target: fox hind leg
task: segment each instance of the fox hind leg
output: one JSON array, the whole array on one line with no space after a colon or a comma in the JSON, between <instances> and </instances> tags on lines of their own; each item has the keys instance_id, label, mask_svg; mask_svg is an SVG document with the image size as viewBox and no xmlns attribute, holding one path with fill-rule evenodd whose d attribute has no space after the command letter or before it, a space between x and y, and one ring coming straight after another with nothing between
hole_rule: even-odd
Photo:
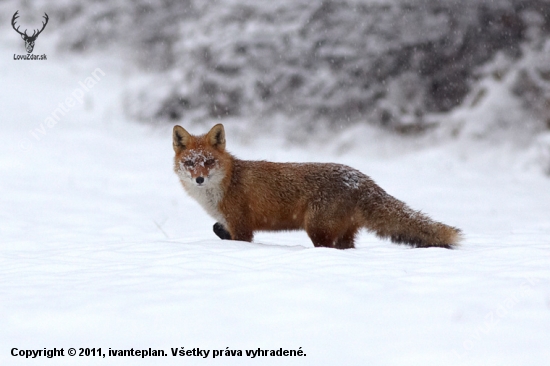
<instances>
[{"instance_id":1,"label":"fox hind leg","mask_svg":"<svg viewBox=\"0 0 550 366\"><path fill-rule=\"evenodd\" d=\"M322 219L318 217L313 220L309 220L305 228L306 232L312 241L315 247L328 247L333 248L336 240L337 236L334 231L327 224L326 220L322 220Z\"/></svg>"},{"instance_id":2,"label":"fox hind leg","mask_svg":"<svg viewBox=\"0 0 550 366\"><path fill-rule=\"evenodd\" d=\"M306 231L308 235L312 241L315 247L330 247L330 248L334 247L335 237L328 230L320 228L308 228Z\"/></svg>"},{"instance_id":3,"label":"fox hind leg","mask_svg":"<svg viewBox=\"0 0 550 366\"><path fill-rule=\"evenodd\" d=\"M336 240L335 244L335 248L340 249L348 249L355 248L354 243L355 237L358 231L358 227L351 227L340 237Z\"/></svg>"}]
</instances>

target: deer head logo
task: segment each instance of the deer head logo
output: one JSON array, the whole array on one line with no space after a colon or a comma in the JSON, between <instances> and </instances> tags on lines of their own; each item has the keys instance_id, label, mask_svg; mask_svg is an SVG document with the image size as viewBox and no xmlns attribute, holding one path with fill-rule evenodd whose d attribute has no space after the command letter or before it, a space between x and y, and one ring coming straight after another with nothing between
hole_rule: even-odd
<instances>
[{"instance_id":1,"label":"deer head logo","mask_svg":"<svg viewBox=\"0 0 550 366\"><path fill-rule=\"evenodd\" d=\"M43 24L42 29L38 30L34 30L32 35L30 37L27 33L27 29L23 33L19 31L19 25L16 29L16 19L19 18L18 11L16 11L12 18L11 24L14 30L21 35L22 38L25 42L25 46L27 53L32 53L36 39L41 32L43 31L47 24L49 19L48 15L46 13L43 17L46 21L41 23Z\"/></svg>"}]
</instances>

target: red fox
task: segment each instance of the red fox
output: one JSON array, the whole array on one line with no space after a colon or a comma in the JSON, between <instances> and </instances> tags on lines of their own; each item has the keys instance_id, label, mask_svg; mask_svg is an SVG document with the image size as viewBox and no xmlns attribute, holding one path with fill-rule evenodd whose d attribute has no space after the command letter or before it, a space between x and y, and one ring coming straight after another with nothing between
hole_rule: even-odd
<instances>
[{"instance_id":1,"label":"red fox","mask_svg":"<svg viewBox=\"0 0 550 366\"><path fill-rule=\"evenodd\" d=\"M194 136L177 124L173 130L173 146L175 153L174 169L184 188L217 222L214 226L214 231L220 238L252 242L255 231L305 230L316 247L328 247L341 249L354 248L354 239L361 227L371 231L381 238L389 238L392 242L406 244L416 247L434 247L453 248L461 239L461 230L433 220L421 212L411 209L403 202L388 194L369 177L359 171L345 165L329 163L279 163L263 161L250 161L237 159L225 150L226 142L223 124L216 124L206 135Z\"/></svg>"}]
</instances>

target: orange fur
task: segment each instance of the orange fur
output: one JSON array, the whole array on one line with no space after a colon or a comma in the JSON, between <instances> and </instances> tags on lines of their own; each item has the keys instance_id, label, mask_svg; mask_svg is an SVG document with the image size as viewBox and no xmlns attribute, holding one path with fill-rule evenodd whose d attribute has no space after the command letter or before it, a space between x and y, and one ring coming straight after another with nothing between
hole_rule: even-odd
<instances>
[{"instance_id":1,"label":"orange fur","mask_svg":"<svg viewBox=\"0 0 550 366\"><path fill-rule=\"evenodd\" d=\"M305 230L315 246L332 247L342 249L353 248L355 235L363 227L383 238L417 247L440 247L451 248L459 243L460 230L435 221L420 212L410 209L407 205L388 194L366 175L348 166L329 163L278 163L263 161L249 161L237 159L225 150L225 133L222 124L217 124L206 135L192 136L180 126L174 126L173 143L175 154L174 168L187 192L201 204L211 216L221 223L217 230L226 230L227 236L234 240L252 241L255 231Z\"/></svg>"}]
</instances>

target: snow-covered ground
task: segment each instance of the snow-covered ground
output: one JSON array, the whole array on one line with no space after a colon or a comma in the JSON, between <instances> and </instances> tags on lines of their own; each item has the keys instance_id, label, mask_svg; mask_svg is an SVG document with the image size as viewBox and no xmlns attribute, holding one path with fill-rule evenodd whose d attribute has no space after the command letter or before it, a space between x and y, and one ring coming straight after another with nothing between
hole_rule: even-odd
<instances>
[{"instance_id":1,"label":"snow-covered ground","mask_svg":"<svg viewBox=\"0 0 550 366\"><path fill-rule=\"evenodd\" d=\"M498 145L493 149L462 141L425 148L362 127L336 134L333 139L304 142L304 146L286 145L278 135L248 130L237 122L227 124L228 150L242 158L287 161L332 161L348 164L370 175L388 192L443 222L462 228L466 237L459 250L415 249L384 242L364 232L353 250L314 248L304 232L258 234L254 243L220 241L212 231L213 221L182 189L172 169L171 126L140 125L123 118L120 95L132 74L131 68L109 58L70 57L61 61L52 56L46 61L12 61L11 53L22 48L20 39L0 42L2 132L0 153L0 365L131 365L242 365L542 365L550 359L550 179L517 158L512 146ZM67 357L69 347L112 349L163 349L168 357ZM243 351L243 356L172 357L171 348ZM64 348L66 357L31 359L11 355L12 349L34 350ZM303 350L303 357L246 357L245 349ZM87 91L80 85L98 68L94 86ZM204 133L210 126L184 126L193 133ZM68 97L83 99L70 107ZM60 119L48 128L47 118ZM395 144L409 144L400 150ZM55 109L64 107L64 115Z\"/></svg>"}]
</instances>

